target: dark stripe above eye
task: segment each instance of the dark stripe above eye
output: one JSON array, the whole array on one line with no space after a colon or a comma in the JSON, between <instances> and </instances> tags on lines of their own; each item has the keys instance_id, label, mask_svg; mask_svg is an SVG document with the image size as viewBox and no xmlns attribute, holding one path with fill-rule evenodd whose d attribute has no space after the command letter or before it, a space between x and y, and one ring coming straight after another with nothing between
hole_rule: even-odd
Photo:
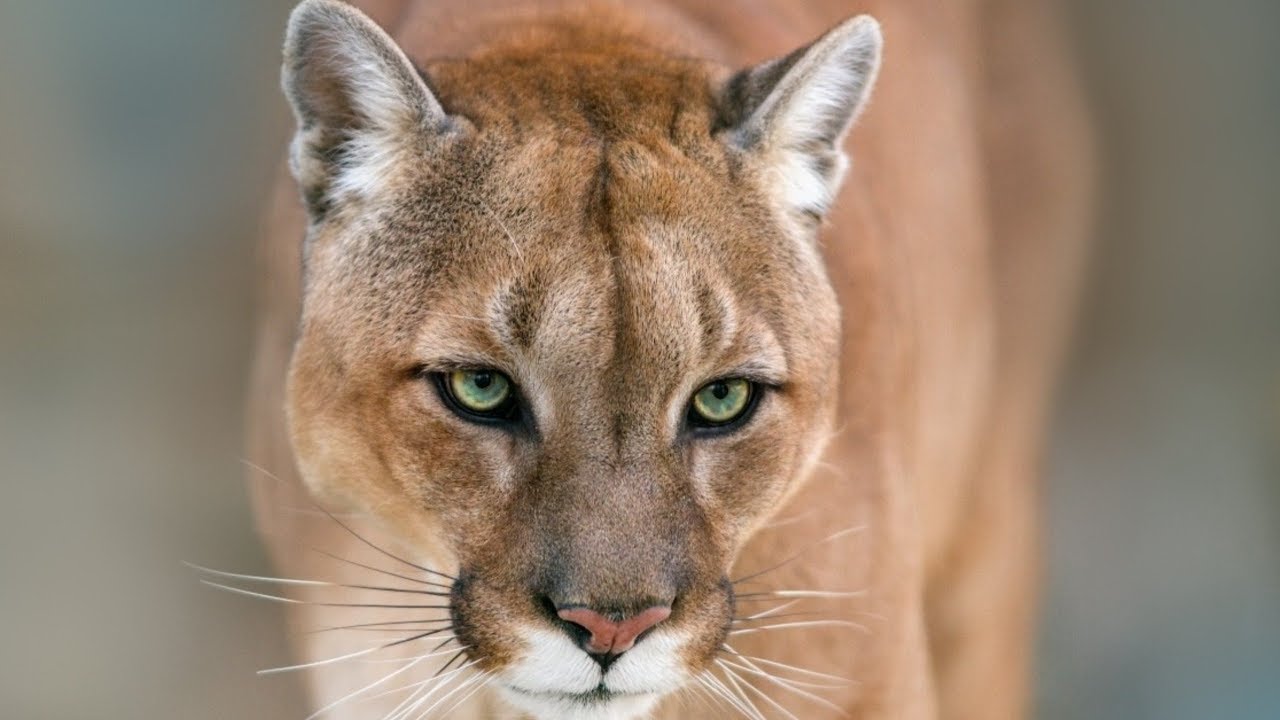
<instances>
[{"instance_id":1,"label":"dark stripe above eye","mask_svg":"<svg viewBox=\"0 0 1280 720\"><path fill-rule=\"evenodd\" d=\"M527 348L533 344L541 321L546 299L547 289L546 283L540 273L534 272L521 277L511 284L498 299L496 311L500 319L499 326L505 340L516 347Z\"/></svg>"}]
</instances>

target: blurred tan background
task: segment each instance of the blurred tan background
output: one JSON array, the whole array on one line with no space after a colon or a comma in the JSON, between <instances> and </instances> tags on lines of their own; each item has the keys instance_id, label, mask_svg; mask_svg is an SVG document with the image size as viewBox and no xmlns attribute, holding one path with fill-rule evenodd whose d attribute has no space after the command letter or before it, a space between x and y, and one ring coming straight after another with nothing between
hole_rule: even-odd
<instances>
[{"instance_id":1,"label":"blurred tan background","mask_svg":"<svg viewBox=\"0 0 1280 720\"><path fill-rule=\"evenodd\" d=\"M278 48L289 0L0 0L0 718L301 718L298 689L288 677L258 678L251 671L284 661L284 636L274 607L203 589L180 560L250 571L266 570L249 518L241 463L241 409L249 356L253 243L266 190L290 128L276 85ZM1076 0L1070 7L1110 161L1099 245L1077 352L1057 416L1046 487L1049 529L1039 716L1048 719L1280 718L1280 99L1280 4L1272 0Z\"/></svg>"}]
</instances>

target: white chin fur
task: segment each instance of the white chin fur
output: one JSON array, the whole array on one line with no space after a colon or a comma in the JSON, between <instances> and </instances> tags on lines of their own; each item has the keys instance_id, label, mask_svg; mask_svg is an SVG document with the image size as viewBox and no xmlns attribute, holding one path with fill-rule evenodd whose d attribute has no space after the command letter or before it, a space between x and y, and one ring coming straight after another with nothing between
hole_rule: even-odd
<instances>
[{"instance_id":1,"label":"white chin fur","mask_svg":"<svg viewBox=\"0 0 1280 720\"><path fill-rule=\"evenodd\" d=\"M529 715L535 720L636 720L645 716L659 699L659 695L620 696L607 701L584 702L569 696L531 695L499 686L502 697L515 708Z\"/></svg>"},{"instance_id":2,"label":"white chin fur","mask_svg":"<svg viewBox=\"0 0 1280 720\"><path fill-rule=\"evenodd\" d=\"M560 632L537 629L521 632L527 650L520 659L501 673L499 686L504 699L513 706L539 720L631 720L645 716L662 696L680 688L689 676L680 658L680 650L688 641L688 634L676 632L654 633L637 643L635 647L617 659L602 678L599 665ZM573 697L593 693L603 682L604 689L618 694L607 700Z\"/></svg>"},{"instance_id":3,"label":"white chin fur","mask_svg":"<svg viewBox=\"0 0 1280 720\"><path fill-rule=\"evenodd\" d=\"M688 676L679 653L688 640L688 635L680 632L660 632L652 634L636 644L634 648L621 656L615 661L604 678L605 688L613 692L628 694L664 694L672 692L683 685Z\"/></svg>"},{"instance_id":4,"label":"white chin fur","mask_svg":"<svg viewBox=\"0 0 1280 720\"><path fill-rule=\"evenodd\" d=\"M503 683L530 693L581 694L591 692L600 685L601 673L599 666L561 632L541 629L521 631L526 651L519 660L503 670L501 678Z\"/></svg>"}]
</instances>

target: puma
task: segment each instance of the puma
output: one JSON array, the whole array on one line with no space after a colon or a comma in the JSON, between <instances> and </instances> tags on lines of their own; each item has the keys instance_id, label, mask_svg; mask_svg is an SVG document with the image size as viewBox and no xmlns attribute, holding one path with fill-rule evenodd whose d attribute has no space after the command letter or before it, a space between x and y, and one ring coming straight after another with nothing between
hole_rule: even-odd
<instances>
[{"instance_id":1,"label":"puma","mask_svg":"<svg viewBox=\"0 0 1280 720\"><path fill-rule=\"evenodd\" d=\"M1051 9L1039 0L676 1L413 0L358 3L303 0L288 23L283 81L298 127L267 231L249 446L257 520L282 580L216 573L209 581L285 602L314 709L339 718L525 718L535 720L621 720L633 718L1017 718L1026 716L1036 589L1037 463L1056 369L1063 354L1088 228L1090 141L1081 101Z\"/></svg>"}]
</instances>

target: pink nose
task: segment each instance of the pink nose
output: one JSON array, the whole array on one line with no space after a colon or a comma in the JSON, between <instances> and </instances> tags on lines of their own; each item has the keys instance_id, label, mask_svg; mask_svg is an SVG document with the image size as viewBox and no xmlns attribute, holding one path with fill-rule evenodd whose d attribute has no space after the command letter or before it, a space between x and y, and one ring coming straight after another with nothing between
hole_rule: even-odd
<instances>
[{"instance_id":1,"label":"pink nose","mask_svg":"<svg viewBox=\"0 0 1280 720\"><path fill-rule=\"evenodd\" d=\"M585 648L589 653L601 655L609 654L616 655L630 650L634 645L639 635L668 618L672 610L665 606L654 606L619 622L615 622L591 609L580 607L562 609L558 611L558 616L565 621L578 625L590 633L590 638Z\"/></svg>"}]
</instances>

